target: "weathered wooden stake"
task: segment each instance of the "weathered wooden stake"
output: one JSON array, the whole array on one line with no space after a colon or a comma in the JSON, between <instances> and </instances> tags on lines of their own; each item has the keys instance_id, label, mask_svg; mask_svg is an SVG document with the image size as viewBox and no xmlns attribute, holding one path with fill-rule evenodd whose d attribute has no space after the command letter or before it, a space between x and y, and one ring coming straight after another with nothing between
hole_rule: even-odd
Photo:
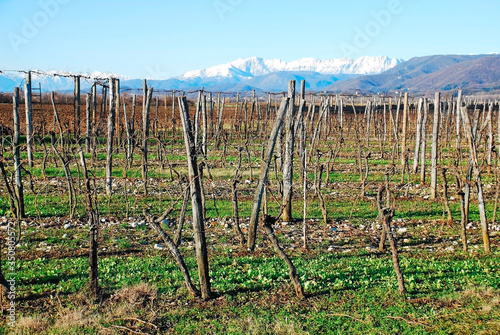
<instances>
[{"instance_id":1,"label":"weathered wooden stake","mask_svg":"<svg viewBox=\"0 0 500 335\"><path fill-rule=\"evenodd\" d=\"M192 132L187 100L185 96L179 99L179 103L181 112L181 118L188 163L190 187L192 207L194 237L196 248L196 255L198 266L198 273L199 277L201 294L203 299L209 299L212 295L211 291L209 270L208 255L205 233L205 227L203 219L203 212L201 196L201 187L198 173L198 169L196 149Z\"/></svg>"},{"instance_id":2,"label":"weathered wooden stake","mask_svg":"<svg viewBox=\"0 0 500 335\"><path fill-rule=\"evenodd\" d=\"M87 94L86 99L86 127L85 144L87 153L90 152L91 142L92 131L91 120L91 112L92 100L92 96L91 94Z\"/></svg>"},{"instance_id":3,"label":"weathered wooden stake","mask_svg":"<svg viewBox=\"0 0 500 335\"><path fill-rule=\"evenodd\" d=\"M19 105L19 87L15 87L13 97L13 109L14 131L13 145L14 149L14 157L15 179L15 191L17 203L17 209L16 218L25 218L24 196L22 180L21 171L20 146L20 128Z\"/></svg>"},{"instance_id":4,"label":"weathered wooden stake","mask_svg":"<svg viewBox=\"0 0 500 335\"><path fill-rule=\"evenodd\" d=\"M96 200L92 195L93 194L91 184L85 159L83 150L80 146L80 162L82 167L85 184L86 207L87 207L88 222L90 229L89 235L90 239L89 268L89 285L90 293L93 298L97 297L99 293L98 278L98 228L99 222Z\"/></svg>"},{"instance_id":5,"label":"weathered wooden stake","mask_svg":"<svg viewBox=\"0 0 500 335\"><path fill-rule=\"evenodd\" d=\"M457 160L460 161L461 157L461 117L462 97L462 90L458 90L458 96L456 106L457 106L456 113L456 147L455 149L457 153Z\"/></svg>"},{"instance_id":6,"label":"weathered wooden stake","mask_svg":"<svg viewBox=\"0 0 500 335\"><path fill-rule=\"evenodd\" d=\"M202 124L203 128L202 133L202 140L201 147L202 153L205 159L206 159L208 154L207 151L208 122L207 109L207 99L206 95L203 95L202 102L202 111L201 109L202 115Z\"/></svg>"},{"instance_id":7,"label":"weathered wooden stake","mask_svg":"<svg viewBox=\"0 0 500 335\"><path fill-rule=\"evenodd\" d=\"M440 110L440 93L436 92L435 96L434 107L434 116L433 125L432 142L431 165L431 186L430 184L431 192L431 199L436 199L437 195L437 168L438 156L439 134Z\"/></svg>"},{"instance_id":8,"label":"weathered wooden stake","mask_svg":"<svg viewBox=\"0 0 500 335\"><path fill-rule=\"evenodd\" d=\"M143 148L142 155L142 177L144 181L146 193L147 193L147 185L148 163L148 147L150 124L150 112L151 100L153 92L153 88L149 87L145 93L144 98L145 101L143 105L143 110L142 114L143 120L143 137L142 150Z\"/></svg>"},{"instance_id":9,"label":"weathered wooden stake","mask_svg":"<svg viewBox=\"0 0 500 335\"><path fill-rule=\"evenodd\" d=\"M136 111L137 97L134 93L132 103L132 113L129 128L130 126L130 136L131 134L130 141L128 147L128 151L129 167L132 167L133 161L133 157L135 146L136 141L135 128L135 117Z\"/></svg>"},{"instance_id":10,"label":"weathered wooden stake","mask_svg":"<svg viewBox=\"0 0 500 335\"><path fill-rule=\"evenodd\" d=\"M176 128L175 109L175 103L176 99L175 94L175 90L173 90L172 95L172 141L171 139L172 147L173 147L175 136L176 138Z\"/></svg>"},{"instance_id":11,"label":"weathered wooden stake","mask_svg":"<svg viewBox=\"0 0 500 335\"><path fill-rule=\"evenodd\" d=\"M413 173L417 173L418 169L418 167L420 152L422 145L422 130L423 116L422 112L423 102L423 98L420 98L417 111L417 125L416 132L415 149L413 163Z\"/></svg>"},{"instance_id":12,"label":"weathered wooden stake","mask_svg":"<svg viewBox=\"0 0 500 335\"><path fill-rule=\"evenodd\" d=\"M420 181L423 185L425 182L426 172L425 168L426 164L426 159L427 137L427 124L429 107L426 98L424 98L423 101L424 114L422 124L422 138L421 136L422 141L420 155Z\"/></svg>"},{"instance_id":13,"label":"weathered wooden stake","mask_svg":"<svg viewBox=\"0 0 500 335\"><path fill-rule=\"evenodd\" d=\"M307 223L306 219L307 211L307 164L306 160L307 154L307 150L305 147L302 153L302 158L301 158L303 166L303 245L305 250L308 250L309 248L308 240L307 235Z\"/></svg>"},{"instance_id":14,"label":"weathered wooden stake","mask_svg":"<svg viewBox=\"0 0 500 335\"><path fill-rule=\"evenodd\" d=\"M285 161L283 171L283 205L285 206L282 218L283 222L288 222L292 221L292 197L293 189L292 191L293 167L293 158L295 139L295 129L294 125L295 115L295 88L296 82L292 79L289 83L288 92L289 103L286 115L285 128L286 134Z\"/></svg>"},{"instance_id":15,"label":"weathered wooden stake","mask_svg":"<svg viewBox=\"0 0 500 335\"><path fill-rule=\"evenodd\" d=\"M468 219L467 217L465 205L465 194L461 189L458 194L460 199L461 220L461 232L460 232L462 243L463 250L464 252L468 252L467 233L466 234L467 229L466 227Z\"/></svg>"},{"instance_id":16,"label":"weathered wooden stake","mask_svg":"<svg viewBox=\"0 0 500 335\"><path fill-rule=\"evenodd\" d=\"M32 92L31 90L32 86L31 77L31 73L29 70L26 74L25 95L25 100L26 122L26 142L27 148L28 164L31 169L34 165L33 160L33 126L32 103Z\"/></svg>"},{"instance_id":17,"label":"weathered wooden stake","mask_svg":"<svg viewBox=\"0 0 500 335\"><path fill-rule=\"evenodd\" d=\"M408 110L409 106L408 101L408 93L406 92L404 96L404 106L402 124L401 153L401 163L403 170L405 169L407 152L406 143L407 137L408 115Z\"/></svg>"},{"instance_id":18,"label":"weathered wooden stake","mask_svg":"<svg viewBox=\"0 0 500 335\"><path fill-rule=\"evenodd\" d=\"M98 127L97 122L98 118L97 105L97 85L95 82L92 87L91 96L92 94L92 116L90 124L90 127L92 131L90 135L91 139L90 143L91 147L90 151L92 152L92 162L96 161L95 160L96 153L95 149L97 145L97 131Z\"/></svg>"},{"instance_id":19,"label":"weathered wooden stake","mask_svg":"<svg viewBox=\"0 0 500 335\"><path fill-rule=\"evenodd\" d=\"M256 235L262 197L267 179L270 165L273 155L277 137L283 123L283 119L289 103L289 98L283 98L276 117L269 139L266 151L265 159L263 161L261 165L260 178L254 194L251 217L249 225L249 230L247 242L247 246L252 252L255 247Z\"/></svg>"},{"instance_id":20,"label":"weathered wooden stake","mask_svg":"<svg viewBox=\"0 0 500 335\"><path fill-rule=\"evenodd\" d=\"M109 82L109 95L110 105L108 114L107 135L107 145L106 168L106 194L111 197L112 191L112 163L113 145L115 130L115 102L116 102L114 97L115 93L115 79L110 77Z\"/></svg>"},{"instance_id":21,"label":"weathered wooden stake","mask_svg":"<svg viewBox=\"0 0 500 335\"><path fill-rule=\"evenodd\" d=\"M482 234L485 252L490 253L491 251L489 234L488 229L488 221L486 215L485 202L483 190L482 186L481 173L481 167L480 167L477 155L477 145L475 142L475 136L473 136L473 128L470 121L469 116L465 107L460 110L462 110L462 117L464 121L464 125L465 131L469 145L469 150L470 160L472 164L475 182L477 190L478 200L478 206L480 217Z\"/></svg>"},{"instance_id":22,"label":"weathered wooden stake","mask_svg":"<svg viewBox=\"0 0 500 335\"><path fill-rule=\"evenodd\" d=\"M493 105L492 101L489 105L489 108L487 118L488 135L487 146L486 151L487 149L487 159L488 169L490 173L491 171L492 160L493 146L493 126L492 117L493 109Z\"/></svg>"},{"instance_id":23,"label":"weathered wooden stake","mask_svg":"<svg viewBox=\"0 0 500 335\"><path fill-rule=\"evenodd\" d=\"M120 81L119 79L115 79L115 110L116 114L115 118L116 124L115 122L116 142L116 148L117 152L119 151L121 146L122 140L121 138L123 129L122 128L122 124L120 112L121 108L120 89Z\"/></svg>"},{"instance_id":24,"label":"weathered wooden stake","mask_svg":"<svg viewBox=\"0 0 500 335\"><path fill-rule=\"evenodd\" d=\"M80 121L81 117L80 108L80 75L79 77L78 75L74 77L74 119L75 117L74 124L74 136L76 140L78 140L80 136Z\"/></svg>"}]
</instances>

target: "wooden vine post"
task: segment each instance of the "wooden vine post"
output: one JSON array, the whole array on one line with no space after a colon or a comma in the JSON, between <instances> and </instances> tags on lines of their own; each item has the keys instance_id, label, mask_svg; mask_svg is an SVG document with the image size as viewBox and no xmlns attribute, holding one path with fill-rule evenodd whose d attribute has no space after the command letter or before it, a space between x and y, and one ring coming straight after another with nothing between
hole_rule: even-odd
<instances>
[{"instance_id":1,"label":"wooden vine post","mask_svg":"<svg viewBox=\"0 0 500 335\"><path fill-rule=\"evenodd\" d=\"M303 153L305 150L305 124L306 122L304 113L305 105L305 80L301 80L300 98L299 107L298 107L295 126L295 133L299 140L298 148L299 164L299 172L300 180L303 180L304 164L303 157Z\"/></svg>"},{"instance_id":2,"label":"wooden vine post","mask_svg":"<svg viewBox=\"0 0 500 335\"><path fill-rule=\"evenodd\" d=\"M260 178L255 191L253 200L251 216L248 230L249 230L247 242L247 248L253 251L255 247L256 235L262 198L267 180L269 169L273 155L278 134L282 126L284 116L289 104L289 98L283 98L277 114L269 139L264 159L261 165Z\"/></svg>"},{"instance_id":3,"label":"wooden vine post","mask_svg":"<svg viewBox=\"0 0 500 335\"><path fill-rule=\"evenodd\" d=\"M120 114L121 106L120 84L120 80L119 79L115 79L115 108L116 106L115 113L116 113L115 120L116 143L116 146L117 154L120 149L120 148L122 141L122 122L121 120L122 118Z\"/></svg>"},{"instance_id":4,"label":"wooden vine post","mask_svg":"<svg viewBox=\"0 0 500 335\"><path fill-rule=\"evenodd\" d=\"M404 107L403 111L402 130L402 137L401 142L402 140L401 149L401 163L403 171L403 178L404 176L404 172L406 168L407 151L406 144L407 137L408 115L408 108L409 110L408 101L408 93L406 92L404 96Z\"/></svg>"},{"instance_id":5,"label":"wooden vine post","mask_svg":"<svg viewBox=\"0 0 500 335\"><path fill-rule=\"evenodd\" d=\"M423 105L423 98L420 98L417 110L417 119L416 134L415 147L413 165L413 173L417 173L418 169L418 165L420 156L420 152L422 145L422 137L423 115L422 111Z\"/></svg>"},{"instance_id":6,"label":"wooden vine post","mask_svg":"<svg viewBox=\"0 0 500 335\"><path fill-rule=\"evenodd\" d=\"M203 213L200 181L198 171L196 148L191 127L187 98L184 96L179 99L180 113L186 150L187 156L192 207L194 239L196 248L196 256L198 267L198 272L200 284L200 288L202 299L209 299L212 294L211 292L209 270L208 255L205 232L205 227L203 219Z\"/></svg>"},{"instance_id":7,"label":"wooden vine post","mask_svg":"<svg viewBox=\"0 0 500 335\"><path fill-rule=\"evenodd\" d=\"M98 134L98 124L97 120L98 120L97 97L97 83L94 83L92 87L91 93L92 97L92 118L90 123L91 131L90 151L92 156L92 162L94 163L96 160L96 148L98 140L97 138Z\"/></svg>"},{"instance_id":8,"label":"wooden vine post","mask_svg":"<svg viewBox=\"0 0 500 335\"><path fill-rule=\"evenodd\" d=\"M426 158L427 136L427 124L429 108L426 97L423 100L423 104L424 112L421 131L422 131L421 139L422 141L420 153L420 181L423 185L425 182L426 172L425 168L426 164Z\"/></svg>"},{"instance_id":9,"label":"wooden vine post","mask_svg":"<svg viewBox=\"0 0 500 335\"><path fill-rule=\"evenodd\" d=\"M115 108L116 110L114 94L115 96L115 79L110 77L109 82L110 106L108 114L108 118L107 131L108 131L107 138L107 145L106 168L106 194L111 197L112 191L112 162L113 146L113 142L115 130Z\"/></svg>"},{"instance_id":10,"label":"wooden vine post","mask_svg":"<svg viewBox=\"0 0 500 335\"><path fill-rule=\"evenodd\" d=\"M202 135L201 150L204 158L206 159L208 155L207 150L207 145L208 127L207 104L207 98L205 94L202 99L202 110L201 108L202 116L202 127L203 125Z\"/></svg>"},{"instance_id":11,"label":"wooden vine post","mask_svg":"<svg viewBox=\"0 0 500 335\"><path fill-rule=\"evenodd\" d=\"M29 70L26 75L25 94L25 101L26 123L26 142L27 148L28 164L31 169L33 166L33 126L32 103L32 94L31 87L32 89L31 73Z\"/></svg>"},{"instance_id":12,"label":"wooden vine post","mask_svg":"<svg viewBox=\"0 0 500 335\"><path fill-rule=\"evenodd\" d=\"M306 159L307 155L307 150L304 146L304 150L302 153L302 158L301 158L303 166L303 227L302 231L303 235L303 246L305 250L308 250L309 248L308 240L307 235L307 223L306 219L307 213L307 163Z\"/></svg>"},{"instance_id":13,"label":"wooden vine post","mask_svg":"<svg viewBox=\"0 0 500 335\"><path fill-rule=\"evenodd\" d=\"M283 200L284 210L282 218L284 222L288 222L292 221L292 193L293 165L293 159L295 135L294 118L295 120L295 88L296 82L293 80L289 80L288 95L289 102L286 114L285 125L286 136L285 153L285 161L283 171Z\"/></svg>"},{"instance_id":14,"label":"wooden vine post","mask_svg":"<svg viewBox=\"0 0 500 335\"><path fill-rule=\"evenodd\" d=\"M92 106L92 94L88 93L86 97L86 127L85 144L87 153L91 152L90 151L91 144L92 128L91 108Z\"/></svg>"},{"instance_id":15,"label":"wooden vine post","mask_svg":"<svg viewBox=\"0 0 500 335\"><path fill-rule=\"evenodd\" d=\"M485 202L482 184L481 173L481 168L479 164L477 148L476 139L473 133L469 116L467 112L467 108L463 107L461 110L462 117L464 121L465 132L469 146L469 153L475 181L475 185L477 190L478 202L478 207L480 216L482 236L483 238L484 248L486 253L491 253L490 241L488 229L488 221L486 215Z\"/></svg>"},{"instance_id":16,"label":"wooden vine post","mask_svg":"<svg viewBox=\"0 0 500 335\"><path fill-rule=\"evenodd\" d=\"M462 121L461 116L462 96L462 90L459 90L458 93L456 115L456 147L455 149L457 153L457 157L458 163L461 159L461 131ZM500 129L499 127L499 131L500 133Z\"/></svg>"},{"instance_id":17,"label":"wooden vine post","mask_svg":"<svg viewBox=\"0 0 500 335\"><path fill-rule=\"evenodd\" d=\"M148 146L150 126L150 112L151 100L153 92L153 88L149 87L144 93L144 97L143 98L145 101L143 105L143 111L142 115L143 119L143 137L142 150L143 148L142 156L143 154L142 161L142 177L144 181L145 189L145 193L148 193L147 189L148 179L147 181L148 167Z\"/></svg>"},{"instance_id":18,"label":"wooden vine post","mask_svg":"<svg viewBox=\"0 0 500 335\"><path fill-rule=\"evenodd\" d=\"M171 143L172 141L172 147L175 141L176 133L176 128L175 109L175 102L176 98L175 94L175 90L173 90L172 93L172 115L171 120L172 132L171 137L172 135Z\"/></svg>"},{"instance_id":19,"label":"wooden vine post","mask_svg":"<svg viewBox=\"0 0 500 335\"><path fill-rule=\"evenodd\" d=\"M77 140L80 136L80 121L81 117L80 104L80 96L81 92L80 87L80 76L74 76L74 130L74 136Z\"/></svg>"},{"instance_id":20,"label":"wooden vine post","mask_svg":"<svg viewBox=\"0 0 500 335\"><path fill-rule=\"evenodd\" d=\"M102 92L101 111L101 117L104 118L106 117L107 106L108 94L108 87L105 85L103 85Z\"/></svg>"},{"instance_id":21,"label":"wooden vine post","mask_svg":"<svg viewBox=\"0 0 500 335\"><path fill-rule=\"evenodd\" d=\"M500 107L499 110L497 114L497 144L497 148L500 148ZM500 165L500 158L498 164Z\"/></svg>"},{"instance_id":22,"label":"wooden vine post","mask_svg":"<svg viewBox=\"0 0 500 335\"><path fill-rule=\"evenodd\" d=\"M89 268L89 287L90 293L93 298L97 298L99 294L98 277L98 230L99 220L97 208L97 200L92 191L91 184L83 150L80 145L80 162L82 167L85 184L85 191L88 220L90 231L89 235L90 239Z\"/></svg>"},{"instance_id":23,"label":"wooden vine post","mask_svg":"<svg viewBox=\"0 0 500 335\"><path fill-rule=\"evenodd\" d=\"M17 209L16 218L21 218L25 217L24 198L23 186L22 181L21 171L20 146L20 128L19 105L19 87L15 87L13 97L13 109L14 131L13 145L14 149L14 157L15 179L15 189L17 204Z\"/></svg>"},{"instance_id":24,"label":"wooden vine post","mask_svg":"<svg viewBox=\"0 0 500 335\"><path fill-rule=\"evenodd\" d=\"M132 100L132 114L129 122L128 133L127 157L128 163L128 167L132 167L133 163L133 156L136 142L135 131L135 115L136 110L137 98L136 94L134 94Z\"/></svg>"},{"instance_id":25,"label":"wooden vine post","mask_svg":"<svg viewBox=\"0 0 500 335\"><path fill-rule=\"evenodd\" d=\"M434 107L434 117L433 124L432 141L431 164L431 199L436 199L437 195L437 167L438 155L439 133L439 129L440 107L440 93L436 92L435 96Z\"/></svg>"}]
</instances>

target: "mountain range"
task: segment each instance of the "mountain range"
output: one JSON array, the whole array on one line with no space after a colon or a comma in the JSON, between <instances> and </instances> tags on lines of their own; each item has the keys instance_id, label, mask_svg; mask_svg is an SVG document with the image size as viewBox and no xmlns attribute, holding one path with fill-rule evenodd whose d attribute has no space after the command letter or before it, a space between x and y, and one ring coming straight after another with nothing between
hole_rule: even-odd
<instances>
[{"instance_id":1,"label":"mountain range","mask_svg":"<svg viewBox=\"0 0 500 335\"><path fill-rule=\"evenodd\" d=\"M500 55L493 54L489 55L441 55L413 58L379 74L362 76L335 83L325 88L326 91L343 92L347 93L352 91L376 93L403 91L416 92L421 93L462 89L467 93L495 91L500 89Z\"/></svg>"},{"instance_id":2,"label":"mountain range","mask_svg":"<svg viewBox=\"0 0 500 335\"><path fill-rule=\"evenodd\" d=\"M403 91L418 93L455 90L460 88L469 93L500 90L500 55L495 54L487 55L443 55L416 57L406 61L382 56L378 57L364 57L356 59L345 58L325 60L305 58L287 63L279 59L269 60L256 57L240 59L224 64L200 70L190 71L180 76L164 80L148 79L148 85L158 90L191 90L203 87L208 91L248 91L254 89L258 92L275 91L284 91L289 80L306 80L306 90L313 91L340 93L393 93ZM33 72L33 82L36 87L40 82L43 92L54 91L72 92L74 83L70 73L62 73L66 76L56 76L54 71L43 75ZM24 86L24 73L0 73L0 92L11 92L15 86ZM99 78L112 76L121 78L121 89L126 90L142 89L142 79L129 79L122 76L94 72L88 77ZM89 91L94 79L82 79L81 87L82 91Z\"/></svg>"}]
</instances>

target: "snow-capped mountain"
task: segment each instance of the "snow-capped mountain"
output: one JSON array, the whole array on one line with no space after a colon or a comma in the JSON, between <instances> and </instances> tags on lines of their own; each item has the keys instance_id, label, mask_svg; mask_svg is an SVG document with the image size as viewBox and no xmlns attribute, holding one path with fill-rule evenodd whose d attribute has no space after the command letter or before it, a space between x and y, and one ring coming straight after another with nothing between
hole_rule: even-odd
<instances>
[{"instance_id":1,"label":"snow-capped mountain","mask_svg":"<svg viewBox=\"0 0 500 335\"><path fill-rule=\"evenodd\" d=\"M308 58L287 62L278 59L268 60L257 57L236 60L229 63L216 66L201 70L190 71L180 76L164 80L148 80L150 86L160 90L189 90L203 87L207 90L218 91L243 91L255 89L269 91L282 91L289 80L306 80L308 90L320 90L338 81L368 74L377 74L392 68L403 61L399 59L381 56L379 57L364 57L356 59L344 58L324 60ZM73 73L64 71L46 71L40 74L34 69L32 75L33 84L36 88L40 82L43 92L56 91L71 92L74 87ZM99 72L96 71L81 78L81 89L88 92L95 79L113 77L121 79L121 88L126 89L142 89L142 81L138 79L129 79L119 75ZM0 75L0 92L11 92L15 86L23 87L25 82L25 75L21 73L6 73Z\"/></svg>"},{"instance_id":2,"label":"snow-capped mountain","mask_svg":"<svg viewBox=\"0 0 500 335\"><path fill-rule=\"evenodd\" d=\"M190 71L183 75L165 80L148 80L148 85L154 88L156 92L164 90L191 91L204 87L206 91L219 92L242 92L254 90L263 92L272 91L285 91L289 80L305 80L306 90L346 93L353 92L375 93L408 91L414 93L442 91L452 92L459 88L466 92L472 93L481 91L500 92L500 54L488 55L438 55L413 58L407 61L385 57L363 57L355 60L347 58L324 60L306 58L286 63L281 60L267 60L256 57L241 59L225 64L212 67L202 70ZM57 91L71 93L75 87L72 73L57 71L46 72L42 75L33 71L32 76L34 88L40 83L43 92ZM142 79L130 79L114 74L94 72L81 79L81 92L89 92L91 86L97 78L117 77L121 79L121 88L142 91ZM25 87L25 74L21 72L12 72L0 73L0 92L12 92L15 87ZM66 76L54 76L59 73Z\"/></svg>"},{"instance_id":3,"label":"snow-capped mountain","mask_svg":"<svg viewBox=\"0 0 500 335\"><path fill-rule=\"evenodd\" d=\"M265 75L276 72L291 72L306 71L334 75L342 74L347 75L358 75L377 74L392 68L404 60L382 56L377 57L362 57L357 59L345 58L323 60L311 58L305 58L287 63L279 59L268 60L257 57L253 57L245 59L238 59L229 63L216 66L201 70L190 71L177 78L181 80L186 80L215 78L220 79L227 78L242 79Z\"/></svg>"}]
</instances>

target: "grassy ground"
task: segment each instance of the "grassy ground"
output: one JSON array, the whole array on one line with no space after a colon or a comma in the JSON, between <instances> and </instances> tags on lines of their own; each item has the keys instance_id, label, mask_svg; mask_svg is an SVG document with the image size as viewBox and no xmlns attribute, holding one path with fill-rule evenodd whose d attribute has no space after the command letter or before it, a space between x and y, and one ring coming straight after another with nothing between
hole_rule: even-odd
<instances>
[{"instance_id":1,"label":"grassy ground","mask_svg":"<svg viewBox=\"0 0 500 335\"><path fill-rule=\"evenodd\" d=\"M399 296L390 254L377 252L370 236L376 235L376 230L349 223L327 225L311 220L311 250L305 252L300 246L300 225L276 226L280 240L296 265L308 298L302 301L296 299L285 265L274 253L265 237L259 236L257 252L251 253L239 248L233 231L222 222L212 220L207 226L212 284L216 297L208 302L189 297L179 269L167 251L153 248L160 240L146 225L132 228L128 219L119 223L109 220L102 223L100 251L100 283L104 293L100 303L92 302L85 293L88 281L87 227L75 224L74 228L62 229L63 220L41 230L37 220L26 222L27 227L19 253L17 282L19 286L17 306L18 322L14 333L79 334L107 333L118 334L131 332L197 334L215 333L254 334L316 334L321 333L418 334L433 333L494 334L500 332L500 266L498 246L490 256L482 253L477 234L472 235L471 254L459 251L456 227L436 226L431 221L420 223L398 222L397 227L407 227L407 231L397 235L401 244L401 265L409 292L403 297ZM181 249L195 282L197 277L191 233L188 227ZM171 235L174 227L164 226ZM3 323L4 332L13 330Z\"/></svg>"},{"instance_id":2,"label":"grassy ground","mask_svg":"<svg viewBox=\"0 0 500 335\"><path fill-rule=\"evenodd\" d=\"M91 301L87 295L89 242L81 169L73 158L70 165L77 193L76 218L69 218L68 197L64 172L60 163L56 166L53 153L48 154L47 180L42 179L40 146L35 153L36 165L29 173L23 173L27 219L21 222L22 237L17 248L17 269L16 328L7 325L8 301L3 301L0 333L29 334L127 334L131 333L232 334L500 334L500 273L498 224L492 216L496 184L493 172L483 174L493 254L484 255L480 233L477 200L472 198L468 231L469 253L462 252L459 231L460 209L455 178L449 173L451 211L455 221L447 224L442 199L429 200L429 186L420 182L418 176L412 175L409 184L401 184L398 164L390 179L395 216L393 224L400 251L401 265L408 291L404 297L397 295L397 285L390 254L377 251L380 226L375 198L378 187L384 182L386 168L392 163L389 144L385 142L380 155L378 143L374 141L363 150L373 152L365 193L361 192L358 165L355 158L354 143L346 137L346 143L332 164L332 171L322 185L329 219L327 223L322 222L322 212L312 184L316 160L312 159L308 174L307 223L309 228L310 250L302 250L302 193L297 173L293 207L294 223L275 227L278 239L295 264L308 297L301 301L296 298L284 263L276 255L264 234L259 234L256 251L251 253L239 246L232 222L231 183L238 159L237 148L244 143L239 139L230 144L224 161L222 148L212 148L207 159L213 179L204 181L210 270L215 297L206 302L189 296L177 265L159 239L144 222L142 211L147 204L155 216L161 213L183 194L185 185L177 176L187 173L183 142L177 141L167 151L172 170L167 165L162 168L153 141L149 160L151 164L146 195L138 155L124 179L124 153L114 155L113 196L107 197L104 191L104 147L100 146L95 163L88 154L89 169L97 179L91 186L96 189L101 220L99 239L99 276L102 298L98 301ZM245 154L242 163L243 177L238 185L241 228L247 233L252 198L260 166L261 143L256 141L250 145L252 172ZM197 276L193 239L189 220L186 224L180 249L195 281ZM0 226L3 230L13 221L4 185L0 185ZM269 213L278 214L279 185L272 169L268 197ZM173 236L180 207L178 202L175 210L163 225L169 235ZM325 141L320 148L322 155L319 163L326 165L330 160L328 147L336 143ZM439 162L448 166L452 161L446 147ZM11 162L10 152L5 150L6 161ZM3 258L2 265L5 273L8 262ZM458 169L463 173L465 161Z\"/></svg>"}]
</instances>

